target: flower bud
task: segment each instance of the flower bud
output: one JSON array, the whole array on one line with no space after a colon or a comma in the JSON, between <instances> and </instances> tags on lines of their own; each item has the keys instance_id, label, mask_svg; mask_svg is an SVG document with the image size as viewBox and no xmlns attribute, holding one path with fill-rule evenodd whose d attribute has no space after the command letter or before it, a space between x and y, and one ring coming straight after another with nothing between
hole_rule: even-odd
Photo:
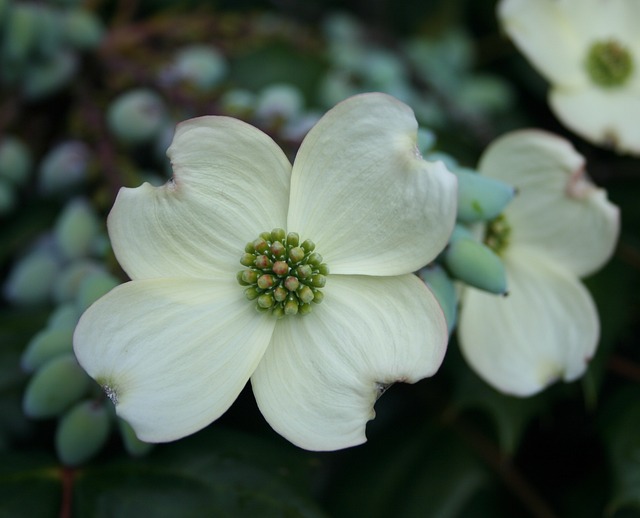
<instances>
[{"instance_id":1,"label":"flower bud","mask_svg":"<svg viewBox=\"0 0 640 518\"><path fill-rule=\"evenodd\" d=\"M486 246L472 239L460 238L450 243L444 254L444 260L447 268L454 277L470 285L482 290L497 294L505 294L507 290L507 284L505 268L499 256Z\"/></svg>"},{"instance_id":2,"label":"flower bud","mask_svg":"<svg viewBox=\"0 0 640 518\"><path fill-rule=\"evenodd\" d=\"M108 440L111 423L111 417L104 405L94 401L86 400L75 405L63 415L57 426L55 437L55 447L58 457L63 464L69 466L77 466L89 460L98 453Z\"/></svg>"},{"instance_id":3,"label":"flower bud","mask_svg":"<svg viewBox=\"0 0 640 518\"><path fill-rule=\"evenodd\" d=\"M95 49L99 45L103 38L104 34L104 28L100 20L93 12L83 9L70 9L65 12L61 22L63 29L63 33L64 41L76 49L83 51Z\"/></svg>"},{"instance_id":4,"label":"flower bud","mask_svg":"<svg viewBox=\"0 0 640 518\"><path fill-rule=\"evenodd\" d=\"M37 333L28 343L21 357L21 367L28 372L34 372L54 358L65 353L72 353L72 342L74 327L68 327L66 328L46 328Z\"/></svg>"},{"instance_id":5,"label":"flower bud","mask_svg":"<svg viewBox=\"0 0 640 518\"><path fill-rule=\"evenodd\" d=\"M468 222L486 221L497 217L505 208L515 195L515 189L511 186L498 180L484 176L470 170L459 168L453 171L458 179L458 210L457 217L459 221Z\"/></svg>"},{"instance_id":6,"label":"flower bud","mask_svg":"<svg viewBox=\"0 0 640 518\"><path fill-rule=\"evenodd\" d=\"M32 159L30 151L23 141L15 137L7 136L0 141L0 178L5 180L16 186L24 185L27 181L32 168Z\"/></svg>"},{"instance_id":7,"label":"flower bud","mask_svg":"<svg viewBox=\"0 0 640 518\"><path fill-rule=\"evenodd\" d=\"M134 89L122 94L111 103L107 110L107 121L109 129L120 142L127 145L139 145L149 142L159 135L164 126L167 115L164 101L154 91L146 89Z\"/></svg>"},{"instance_id":8,"label":"flower bud","mask_svg":"<svg viewBox=\"0 0 640 518\"><path fill-rule=\"evenodd\" d=\"M83 279L79 286L76 301L77 308L81 313L85 310L98 299L121 283L118 279L106 272L97 272L88 275Z\"/></svg>"},{"instance_id":9,"label":"flower bud","mask_svg":"<svg viewBox=\"0 0 640 518\"><path fill-rule=\"evenodd\" d=\"M99 222L94 209L85 199L77 199L68 203L62 213L58 218L54 227L54 235L60 251L65 258L70 259L74 259L87 256L90 250L93 239L99 233Z\"/></svg>"},{"instance_id":10,"label":"flower bud","mask_svg":"<svg viewBox=\"0 0 640 518\"><path fill-rule=\"evenodd\" d=\"M118 428L125 448L130 455L134 457L139 457L145 455L153 448L153 444L141 441L136 435L131 425L122 419L118 418Z\"/></svg>"},{"instance_id":11,"label":"flower bud","mask_svg":"<svg viewBox=\"0 0 640 518\"><path fill-rule=\"evenodd\" d=\"M264 88L258 95L256 110L256 116L260 119L268 121L287 120L294 117L301 112L304 102L301 92L294 86L287 84L273 84Z\"/></svg>"},{"instance_id":12,"label":"flower bud","mask_svg":"<svg viewBox=\"0 0 640 518\"><path fill-rule=\"evenodd\" d=\"M44 195L57 194L65 194L84 182L87 176L90 153L88 146L82 141L69 140L61 143L51 149L44 157L38 169L38 188Z\"/></svg>"},{"instance_id":13,"label":"flower bud","mask_svg":"<svg viewBox=\"0 0 640 518\"><path fill-rule=\"evenodd\" d=\"M17 305L34 305L43 303L49 300L53 283L59 269L59 265L57 259L46 251L35 251L25 257L16 264L10 272L4 287L4 295L11 302Z\"/></svg>"},{"instance_id":14,"label":"flower bud","mask_svg":"<svg viewBox=\"0 0 640 518\"><path fill-rule=\"evenodd\" d=\"M56 52L41 59L29 63L25 71L24 84L23 92L25 97L30 100L39 100L57 92L67 85L74 76L78 68L78 60L76 55L65 49L58 49Z\"/></svg>"},{"instance_id":15,"label":"flower bud","mask_svg":"<svg viewBox=\"0 0 640 518\"><path fill-rule=\"evenodd\" d=\"M80 260L72 262L56 277L53 286L53 299L58 303L62 303L72 301L76 299L81 282L89 275L96 273L104 272L103 267L98 263L88 260Z\"/></svg>"},{"instance_id":16,"label":"flower bud","mask_svg":"<svg viewBox=\"0 0 640 518\"><path fill-rule=\"evenodd\" d=\"M47 328L50 329L74 328L75 327L80 316L74 304L72 303L66 303L58 306L51 314L47 322Z\"/></svg>"},{"instance_id":17,"label":"flower bud","mask_svg":"<svg viewBox=\"0 0 640 518\"><path fill-rule=\"evenodd\" d=\"M457 318L457 313L458 299L455 287L452 281L442 267L436 263L432 263L417 272L418 277L428 286L436 298L442 309L448 326L448 330L450 334L455 325Z\"/></svg>"},{"instance_id":18,"label":"flower bud","mask_svg":"<svg viewBox=\"0 0 640 518\"><path fill-rule=\"evenodd\" d=\"M15 187L7 181L0 177L0 217L9 213L16 207L17 203L17 197Z\"/></svg>"},{"instance_id":19,"label":"flower bud","mask_svg":"<svg viewBox=\"0 0 640 518\"><path fill-rule=\"evenodd\" d=\"M227 73L227 64L223 56L213 47L202 45L195 45L181 50L177 55L173 64L166 74L170 80L184 81L201 91L205 91L211 89L217 85L223 80Z\"/></svg>"},{"instance_id":20,"label":"flower bud","mask_svg":"<svg viewBox=\"0 0 640 518\"><path fill-rule=\"evenodd\" d=\"M58 415L85 394L89 387L90 379L77 362L73 354L69 353L55 357L38 369L27 385L23 400L23 410L26 415L33 418L46 418Z\"/></svg>"}]
</instances>

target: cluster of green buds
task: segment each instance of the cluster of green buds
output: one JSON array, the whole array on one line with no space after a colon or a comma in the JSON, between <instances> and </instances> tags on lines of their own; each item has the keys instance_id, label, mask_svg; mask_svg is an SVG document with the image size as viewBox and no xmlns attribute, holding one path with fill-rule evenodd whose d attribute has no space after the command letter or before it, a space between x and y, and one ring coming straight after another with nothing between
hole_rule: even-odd
<instances>
[{"instance_id":1,"label":"cluster of green buds","mask_svg":"<svg viewBox=\"0 0 640 518\"><path fill-rule=\"evenodd\" d=\"M317 304L322 302L324 296L321 290L325 285L329 270L321 255L315 251L315 245L310 239L300 243L299 234L292 232L286 234L283 229L277 228L269 232L264 232L256 239L246 245L245 251L239 262L247 268L238 272L237 279L240 285L245 286L245 295L249 300L255 301L258 311L269 311L279 319L287 315L306 314L311 311L313 303Z\"/></svg>"}]
</instances>

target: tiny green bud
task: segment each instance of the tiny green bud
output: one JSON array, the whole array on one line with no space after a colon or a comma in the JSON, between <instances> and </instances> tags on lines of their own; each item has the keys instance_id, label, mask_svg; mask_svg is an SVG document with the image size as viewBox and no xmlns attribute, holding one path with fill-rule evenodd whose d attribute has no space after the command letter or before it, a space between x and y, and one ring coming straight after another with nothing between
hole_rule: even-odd
<instances>
[{"instance_id":1,"label":"tiny green bud","mask_svg":"<svg viewBox=\"0 0 640 518\"><path fill-rule=\"evenodd\" d=\"M322 263L322 264L318 266L318 273L327 276L330 272L328 265L326 263Z\"/></svg>"},{"instance_id":2,"label":"tiny green bud","mask_svg":"<svg viewBox=\"0 0 640 518\"><path fill-rule=\"evenodd\" d=\"M299 306L299 314L304 315L308 314L311 312L312 308L311 304L303 304Z\"/></svg>"},{"instance_id":3,"label":"tiny green bud","mask_svg":"<svg viewBox=\"0 0 640 518\"><path fill-rule=\"evenodd\" d=\"M263 270L271 267L272 263L270 259L265 255L258 255L255 259L254 263L256 267Z\"/></svg>"},{"instance_id":4,"label":"tiny green bud","mask_svg":"<svg viewBox=\"0 0 640 518\"><path fill-rule=\"evenodd\" d=\"M129 423L122 419L118 418L118 428L125 448L130 455L134 457L139 457L145 455L153 448L153 444L147 443L140 440L136 435L133 429Z\"/></svg>"},{"instance_id":5,"label":"tiny green bud","mask_svg":"<svg viewBox=\"0 0 640 518\"><path fill-rule=\"evenodd\" d=\"M249 267L254 265L255 256L251 253L244 253L240 259L240 263L244 266Z\"/></svg>"},{"instance_id":6,"label":"tiny green bud","mask_svg":"<svg viewBox=\"0 0 640 518\"><path fill-rule=\"evenodd\" d=\"M73 354L69 353L57 356L42 366L29 381L23 399L23 408L26 415L35 418L46 418L58 415L81 397L89 388L90 379L77 362Z\"/></svg>"},{"instance_id":7,"label":"tiny green bud","mask_svg":"<svg viewBox=\"0 0 640 518\"><path fill-rule=\"evenodd\" d=\"M324 275L320 274L316 274L312 276L311 281L312 286L316 287L317 288L321 288L325 286L326 282L326 278Z\"/></svg>"},{"instance_id":8,"label":"tiny green bud","mask_svg":"<svg viewBox=\"0 0 640 518\"><path fill-rule=\"evenodd\" d=\"M258 306L265 309L270 308L274 305L274 299L272 295L268 294L263 294L259 296L257 300Z\"/></svg>"},{"instance_id":9,"label":"tiny green bud","mask_svg":"<svg viewBox=\"0 0 640 518\"><path fill-rule=\"evenodd\" d=\"M253 241L253 247L255 251L256 252L262 254L268 250L269 246L267 242L264 238L260 237Z\"/></svg>"},{"instance_id":10,"label":"tiny green bud","mask_svg":"<svg viewBox=\"0 0 640 518\"><path fill-rule=\"evenodd\" d=\"M94 457L107 442L111 425L111 417L105 406L94 401L82 401L67 411L58 424L55 437L55 449L62 463L68 466L77 466L84 463Z\"/></svg>"},{"instance_id":11,"label":"tiny green bud","mask_svg":"<svg viewBox=\"0 0 640 518\"><path fill-rule=\"evenodd\" d=\"M296 232L291 232L287 234L287 245L291 247L297 247L299 244L299 236Z\"/></svg>"},{"instance_id":12,"label":"tiny green bud","mask_svg":"<svg viewBox=\"0 0 640 518\"><path fill-rule=\"evenodd\" d=\"M260 232L260 237L266 241L268 241L267 242L271 240L271 233L269 232L262 232L261 234Z\"/></svg>"},{"instance_id":13,"label":"tiny green bud","mask_svg":"<svg viewBox=\"0 0 640 518\"><path fill-rule=\"evenodd\" d=\"M304 250L307 253L312 252L315 248L315 243L308 239L303 242L301 246Z\"/></svg>"},{"instance_id":14,"label":"tiny green bud","mask_svg":"<svg viewBox=\"0 0 640 518\"><path fill-rule=\"evenodd\" d=\"M304 265L300 265L296 268L296 272L297 274L299 279L305 279L311 276L312 274L312 267L307 264L302 264Z\"/></svg>"},{"instance_id":15,"label":"tiny green bud","mask_svg":"<svg viewBox=\"0 0 640 518\"><path fill-rule=\"evenodd\" d=\"M323 259L322 255L316 252L314 252L309 255L308 260L308 264L309 264L314 267L319 267L322 263Z\"/></svg>"},{"instance_id":16,"label":"tiny green bud","mask_svg":"<svg viewBox=\"0 0 640 518\"><path fill-rule=\"evenodd\" d=\"M272 269L273 273L279 276L283 276L287 274L289 271L289 267L286 261L278 261L273 264L273 265Z\"/></svg>"},{"instance_id":17,"label":"tiny green bud","mask_svg":"<svg viewBox=\"0 0 640 518\"><path fill-rule=\"evenodd\" d=\"M498 294L504 294L507 290L507 281L504 266L499 256L486 246L472 239L461 238L451 243L445 251L444 256L445 263L450 272L458 279L479 289Z\"/></svg>"},{"instance_id":18,"label":"tiny green bud","mask_svg":"<svg viewBox=\"0 0 640 518\"><path fill-rule=\"evenodd\" d=\"M272 314L278 319L280 319L284 317L286 313L285 309L281 308L283 307L279 305L275 307L274 307L272 311Z\"/></svg>"},{"instance_id":19,"label":"tiny green bud","mask_svg":"<svg viewBox=\"0 0 640 518\"><path fill-rule=\"evenodd\" d=\"M287 290L291 292L295 292L298 288L300 284L298 278L297 278L293 276L290 276L286 278L284 282L284 286Z\"/></svg>"},{"instance_id":20,"label":"tiny green bud","mask_svg":"<svg viewBox=\"0 0 640 518\"><path fill-rule=\"evenodd\" d=\"M255 284L257 282L259 275L255 270L245 270L241 272L241 280L247 285Z\"/></svg>"},{"instance_id":21,"label":"tiny green bud","mask_svg":"<svg viewBox=\"0 0 640 518\"><path fill-rule=\"evenodd\" d=\"M271 232L271 241L273 242L278 241L282 243L285 239L286 237L286 233L284 229L280 228L274 228Z\"/></svg>"},{"instance_id":22,"label":"tiny green bud","mask_svg":"<svg viewBox=\"0 0 640 518\"><path fill-rule=\"evenodd\" d=\"M248 300L253 300L257 298L260 294L260 293L255 287L251 286L244 291L245 295Z\"/></svg>"},{"instance_id":23,"label":"tiny green bud","mask_svg":"<svg viewBox=\"0 0 640 518\"><path fill-rule=\"evenodd\" d=\"M257 286L261 289L265 290L273 287L275 283L275 278L271 275L265 274L260 276L257 280Z\"/></svg>"},{"instance_id":24,"label":"tiny green bud","mask_svg":"<svg viewBox=\"0 0 640 518\"><path fill-rule=\"evenodd\" d=\"M317 304L321 303L324 299L324 294L322 291L318 290L317 289L314 293L314 295L313 302Z\"/></svg>"},{"instance_id":25,"label":"tiny green bud","mask_svg":"<svg viewBox=\"0 0 640 518\"><path fill-rule=\"evenodd\" d=\"M283 287L279 286L274 290L273 294L274 298L277 302L281 302L285 301L289 293L289 291Z\"/></svg>"},{"instance_id":26,"label":"tiny green bud","mask_svg":"<svg viewBox=\"0 0 640 518\"><path fill-rule=\"evenodd\" d=\"M300 247L295 247L290 250L289 251L289 259L291 263L295 264L301 261L305 256L305 251Z\"/></svg>"},{"instance_id":27,"label":"tiny green bud","mask_svg":"<svg viewBox=\"0 0 640 518\"><path fill-rule=\"evenodd\" d=\"M299 299L304 303L307 304L313 301L314 297L313 290L308 286L304 285L297 291Z\"/></svg>"},{"instance_id":28,"label":"tiny green bud","mask_svg":"<svg viewBox=\"0 0 640 518\"><path fill-rule=\"evenodd\" d=\"M40 331L30 340L21 357L21 365L24 370L28 372L32 372L38 369L55 357L63 354L72 352L72 348L73 326L67 328L51 329L47 328Z\"/></svg>"},{"instance_id":29,"label":"tiny green bud","mask_svg":"<svg viewBox=\"0 0 640 518\"><path fill-rule=\"evenodd\" d=\"M286 249L283 244L279 241L274 241L276 242L273 242L270 248L271 253L274 257L279 258L285 257L284 256L286 252Z\"/></svg>"},{"instance_id":30,"label":"tiny green bud","mask_svg":"<svg viewBox=\"0 0 640 518\"><path fill-rule=\"evenodd\" d=\"M299 309L299 304L294 300L289 300L285 303L284 310L285 314L288 315L294 315L298 313Z\"/></svg>"}]
</instances>

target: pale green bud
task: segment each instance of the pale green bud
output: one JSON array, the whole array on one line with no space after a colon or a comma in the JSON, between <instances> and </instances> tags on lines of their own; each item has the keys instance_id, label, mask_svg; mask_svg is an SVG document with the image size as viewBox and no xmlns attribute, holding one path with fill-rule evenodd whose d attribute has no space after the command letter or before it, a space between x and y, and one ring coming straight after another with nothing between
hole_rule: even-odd
<instances>
[{"instance_id":1,"label":"pale green bud","mask_svg":"<svg viewBox=\"0 0 640 518\"><path fill-rule=\"evenodd\" d=\"M97 273L104 272L103 267L98 263L88 260L81 259L70 264L57 276L53 285L53 298L58 303L68 302L76 299L80 285L84 278L92 274Z\"/></svg>"},{"instance_id":2,"label":"pale green bud","mask_svg":"<svg viewBox=\"0 0 640 518\"><path fill-rule=\"evenodd\" d=\"M63 464L69 466L77 466L84 463L92 458L100 451L107 441L111 426L111 417L104 405L95 401L87 400L76 404L63 415L57 426L55 437L55 447L58 457Z\"/></svg>"},{"instance_id":3,"label":"pale green bud","mask_svg":"<svg viewBox=\"0 0 640 518\"><path fill-rule=\"evenodd\" d=\"M417 134L417 147L419 151L423 156L429 152L434 146L436 142L436 137L435 133L428 129L423 127L419 127Z\"/></svg>"},{"instance_id":4,"label":"pale green bud","mask_svg":"<svg viewBox=\"0 0 640 518\"><path fill-rule=\"evenodd\" d=\"M447 268L454 277L470 285L485 291L497 294L505 294L507 290L507 283L504 265L499 256L490 249L481 243L471 239L462 238L451 242L444 253L444 260Z\"/></svg>"},{"instance_id":5,"label":"pale green bud","mask_svg":"<svg viewBox=\"0 0 640 518\"><path fill-rule=\"evenodd\" d=\"M67 303L57 306L56 308L51 314L47 322L47 328L52 329L74 328L76 325L80 315L77 310L74 303Z\"/></svg>"},{"instance_id":6,"label":"pale green bud","mask_svg":"<svg viewBox=\"0 0 640 518\"><path fill-rule=\"evenodd\" d=\"M495 218L502 212L515 195L515 189L506 183L479 174L467 169L458 168L453 171L458 179L458 208L457 217L459 221L468 222L487 221Z\"/></svg>"},{"instance_id":7,"label":"pale green bud","mask_svg":"<svg viewBox=\"0 0 640 518\"><path fill-rule=\"evenodd\" d=\"M105 30L99 18L93 12L82 9L72 9L65 12L61 22L64 32L64 41L76 49L84 51L94 49L99 45L103 38Z\"/></svg>"},{"instance_id":8,"label":"pale green bud","mask_svg":"<svg viewBox=\"0 0 640 518\"><path fill-rule=\"evenodd\" d=\"M74 76L78 68L78 60L76 55L69 51L63 49L59 49L54 53L36 61L29 62L25 72L23 89L25 97L30 100L39 100L57 92L67 85Z\"/></svg>"},{"instance_id":9,"label":"pale green bud","mask_svg":"<svg viewBox=\"0 0 640 518\"><path fill-rule=\"evenodd\" d=\"M118 428L125 448L130 455L134 457L140 457L147 454L153 447L153 444L141 441L136 435L131 425L122 419L118 418Z\"/></svg>"},{"instance_id":10,"label":"pale green bud","mask_svg":"<svg viewBox=\"0 0 640 518\"><path fill-rule=\"evenodd\" d=\"M58 218L54 227L54 235L60 251L65 258L74 259L87 256L90 250L93 239L98 233L100 229L99 221L95 211L88 201L81 199L77 199L68 203L62 213Z\"/></svg>"},{"instance_id":11,"label":"pale green bud","mask_svg":"<svg viewBox=\"0 0 640 518\"><path fill-rule=\"evenodd\" d=\"M23 400L23 410L26 415L33 418L44 418L53 417L60 414L87 392L90 384L90 379L77 362L73 354L69 353L57 356L38 369L27 385Z\"/></svg>"},{"instance_id":12,"label":"pale green bud","mask_svg":"<svg viewBox=\"0 0 640 518\"><path fill-rule=\"evenodd\" d=\"M14 186L4 179L0 177L0 216L5 215L11 212L17 205L17 196L16 191Z\"/></svg>"},{"instance_id":13,"label":"pale green bud","mask_svg":"<svg viewBox=\"0 0 640 518\"><path fill-rule=\"evenodd\" d=\"M152 141L163 129L167 114L165 104L161 97L152 90L144 89L134 89L122 94L111 103L107 110L107 121L109 129L118 140L127 145L139 145Z\"/></svg>"},{"instance_id":14,"label":"pale green bud","mask_svg":"<svg viewBox=\"0 0 640 518\"><path fill-rule=\"evenodd\" d=\"M0 178L4 179L16 186L25 184L28 178L32 168L32 159L30 151L23 141L15 137L7 136L0 141Z\"/></svg>"},{"instance_id":15,"label":"pale green bud","mask_svg":"<svg viewBox=\"0 0 640 518\"><path fill-rule=\"evenodd\" d=\"M174 64L167 73L170 80L175 79L185 81L202 91L208 90L219 84L227 74L228 68L226 61L222 55L213 47L202 45L195 45L181 50L176 56Z\"/></svg>"},{"instance_id":16,"label":"pale green bud","mask_svg":"<svg viewBox=\"0 0 640 518\"><path fill-rule=\"evenodd\" d=\"M14 62L20 64L24 63L35 46L37 41L38 33L38 22L37 7L32 4L26 3L19 3L13 2L8 10L7 17L3 26L2 49L2 57L8 62Z\"/></svg>"},{"instance_id":17,"label":"pale green bud","mask_svg":"<svg viewBox=\"0 0 640 518\"><path fill-rule=\"evenodd\" d=\"M43 158L38 169L38 187L43 194L66 194L84 182L87 176L90 153L88 146L84 142L72 140L63 142L50 149Z\"/></svg>"},{"instance_id":18,"label":"pale green bud","mask_svg":"<svg viewBox=\"0 0 640 518\"><path fill-rule=\"evenodd\" d=\"M88 308L94 302L120 284L118 279L106 272L97 272L86 276L79 285L76 303L78 309L81 313Z\"/></svg>"},{"instance_id":19,"label":"pale green bud","mask_svg":"<svg viewBox=\"0 0 640 518\"><path fill-rule=\"evenodd\" d=\"M253 111L255 104L255 96L251 91L240 89L230 89L223 94L220 100L220 104L224 112L231 115L240 116L249 114Z\"/></svg>"},{"instance_id":20,"label":"pale green bud","mask_svg":"<svg viewBox=\"0 0 640 518\"><path fill-rule=\"evenodd\" d=\"M303 108L304 100L301 92L295 86L288 84L273 84L264 88L258 95L256 110L256 116L261 119L266 120L287 120L299 114Z\"/></svg>"},{"instance_id":21,"label":"pale green bud","mask_svg":"<svg viewBox=\"0 0 640 518\"><path fill-rule=\"evenodd\" d=\"M439 264L434 263L423 268L417 272L418 277L427 285L435 296L443 311L448 327L449 334L455 325L457 318L457 313L458 299L454 284L445 271Z\"/></svg>"},{"instance_id":22,"label":"pale green bud","mask_svg":"<svg viewBox=\"0 0 640 518\"><path fill-rule=\"evenodd\" d=\"M24 370L28 372L32 372L38 369L47 363L52 359L63 354L72 352L72 340L74 327L66 328L47 328L40 331L29 341L21 358L21 365Z\"/></svg>"},{"instance_id":23,"label":"pale green bud","mask_svg":"<svg viewBox=\"0 0 640 518\"><path fill-rule=\"evenodd\" d=\"M18 262L10 272L4 287L4 295L11 302L17 305L31 305L40 304L48 301L51 294L52 285L59 269L59 264L56 258L44 251L37 251L28 255Z\"/></svg>"}]
</instances>

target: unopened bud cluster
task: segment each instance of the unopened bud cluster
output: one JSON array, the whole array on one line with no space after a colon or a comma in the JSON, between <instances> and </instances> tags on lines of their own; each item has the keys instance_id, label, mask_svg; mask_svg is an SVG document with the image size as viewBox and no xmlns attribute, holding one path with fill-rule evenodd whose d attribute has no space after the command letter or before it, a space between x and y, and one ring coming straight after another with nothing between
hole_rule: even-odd
<instances>
[{"instance_id":1,"label":"unopened bud cluster","mask_svg":"<svg viewBox=\"0 0 640 518\"><path fill-rule=\"evenodd\" d=\"M245 251L239 262L247 268L237 273L238 284L246 286L245 294L248 299L256 302L256 306L259 311L271 311L278 319L286 315L307 314L312 310L312 303L320 303L324 296L320 288L324 287L329 270L321 255L315 251L315 245L310 239L300 243L299 234L292 232L286 234L283 229L278 228L268 232L264 232L256 239L246 245Z\"/></svg>"}]
</instances>

